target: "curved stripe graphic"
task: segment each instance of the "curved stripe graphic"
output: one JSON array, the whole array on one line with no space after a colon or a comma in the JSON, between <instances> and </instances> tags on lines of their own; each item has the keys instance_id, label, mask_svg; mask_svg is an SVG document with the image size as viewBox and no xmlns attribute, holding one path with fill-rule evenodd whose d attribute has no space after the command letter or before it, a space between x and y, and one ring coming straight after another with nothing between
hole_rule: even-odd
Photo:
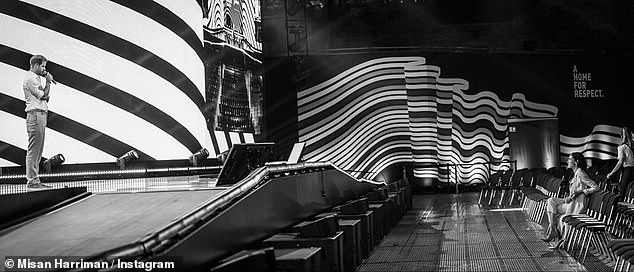
<instances>
[{"instance_id":1,"label":"curved stripe graphic","mask_svg":"<svg viewBox=\"0 0 634 272\"><path fill-rule=\"evenodd\" d=\"M466 95L469 85L468 80L457 78L442 78L442 67L427 63L424 57L389 57L374 59L358 64L325 81L298 92L299 130L300 141L306 141L307 159L312 160L329 160L345 169L355 170L358 177L374 178L384 169L395 163L409 163L414 165L414 176L418 178L435 178L443 182L485 182L490 170L488 164L465 166L448 170L440 165L483 163L509 159L508 138L506 134L508 118L532 118L557 116L558 110L555 106L528 101L523 94L514 93L509 101L502 100L494 92L486 91ZM508 165L491 165L493 169L508 169Z\"/></svg>"},{"instance_id":2,"label":"curved stripe graphic","mask_svg":"<svg viewBox=\"0 0 634 272\"><path fill-rule=\"evenodd\" d=\"M9 162L0 165L7 166L15 166L24 165L26 156L26 150L25 150L14 145L0 140L0 154L3 154L2 158L0 158L0 163ZM40 162L40 163L45 161L45 158L43 157Z\"/></svg>"},{"instance_id":3,"label":"curved stripe graphic","mask_svg":"<svg viewBox=\"0 0 634 272\"><path fill-rule=\"evenodd\" d=\"M6 160L2 158L0 158L0 165L2 165L6 167L16 167L20 165L19 163L11 162L13 161ZM4 151L5 152L9 152L8 150L4 150L3 146L2 148L2 144L0 141L0 153Z\"/></svg>"},{"instance_id":4,"label":"curved stripe graphic","mask_svg":"<svg viewBox=\"0 0 634 272\"><path fill-rule=\"evenodd\" d=\"M588 135L581 137L571 137L563 135L560 135L560 152L562 160L565 160L572 152L581 152L586 158L590 159L611 160L617 158L617 148L620 143L621 139L620 140L621 127L602 124L603 125L596 125Z\"/></svg>"},{"instance_id":5,"label":"curved stripe graphic","mask_svg":"<svg viewBox=\"0 0 634 272\"><path fill-rule=\"evenodd\" d=\"M127 60L148 70L174 85L185 94L202 110L204 102L203 94L204 86L204 77L201 76L196 86L193 81L167 61L144 49L138 45L96 28L82 22L77 21L51 11L19 1L7 0L8 3L0 6L0 13L13 18L22 20L51 30L64 35L91 45ZM8 36L17 37L25 32L37 33L42 31L30 31L23 29L15 29L23 33L10 33L7 28ZM51 59L57 54L48 54ZM41 39L45 37L38 37L39 41L48 39ZM41 47L41 43L36 44ZM75 46L69 48L79 48ZM49 39L53 41L58 39Z\"/></svg>"},{"instance_id":6,"label":"curved stripe graphic","mask_svg":"<svg viewBox=\"0 0 634 272\"><path fill-rule=\"evenodd\" d=\"M62 152L71 162L88 163L107 161L131 149L138 150L145 159L168 160L183 159L204 147L210 151L210 158L226 150L234 143L253 141L253 135L246 133L215 133L209 131L204 111L205 75L203 41L202 11L195 1L148 0L124 1L69 0L60 2L40 0L7 0L0 7L0 73L4 76L0 86L0 99L2 116L15 127L2 124L0 141L14 144L10 152L0 153L0 167L22 165L21 153L21 139L25 138L24 121L24 96L21 85L28 68L28 61L32 54L42 54L49 59L47 68L59 83L53 86L49 110L49 120L50 140L60 142L69 150L89 150L81 157L67 156L75 151ZM253 6L243 8L255 17L257 12Z\"/></svg>"},{"instance_id":7,"label":"curved stripe graphic","mask_svg":"<svg viewBox=\"0 0 634 272\"><path fill-rule=\"evenodd\" d=\"M179 5L169 6L175 1L166 1L160 4L151 0L137 0L133 1L119 0L113 0L111 1L146 16L167 28L176 35L177 35L193 49L201 61L203 58L203 48L202 44L203 38L202 29L197 21L186 19L194 16L200 12L200 10L190 9L179 10L182 17L172 12L178 9L182 9L188 5ZM202 13L197 17L202 18Z\"/></svg>"},{"instance_id":8,"label":"curved stripe graphic","mask_svg":"<svg viewBox=\"0 0 634 272\"><path fill-rule=\"evenodd\" d=\"M185 146L192 152L195 152L201 148L199 141L178 121L171 117L176 114L169 115L144 101L123 91L81 74L75 71L61 66L57 66L56 70L60 72L59 81L62 84L96 98L139 117L164 131L166 133L171 135ZM23 63L28 63L29 55L7 47L0 45L0 62L17 66ZM56 96L55 89L58 86L53 86L52 103L67 103L72 103L72 97ZM6 91L2 90L5 93L13 94L23 100L23 94L20 85L16 87L6 86ZM23 71L21 75L15 74L14 78L22 78L27 71ZM94 112L77 111L78 114L94 114ZM128 119L113 120L122 123L129 121ZM6 71L10 70L15 72L16 68L2 68ZM180 119L188 118L183 114ZM6 81L1 84L11 84ZM104 115L113 118L117 116ZM161 156L156 159L166 159ZM174 107L167 104L166 107ZM180 155L180 152L174 155Z\"/></svg>"},{"instance_id":9,"label":"curved stripe graphic","mask_svg":"<svg viewBox=\"0 0 634 272\"><path fill-rule=\"evenodd\" d=\"M64 154L67 163L77 163L81 162L80 158L87 156L93 158L95 162L111 162L115 161L117 157L113 156L83 142L59 132L56 129L63 131L70 128L59 128L54 125L46 127L45 143L43 153L43 157L50 157L60 153ZM0 109L0 121L5 125L9 127L24 127L23 137L15 137L19 135L5 129L0 130L0 138L10 144L20 148L26 150L28 143L26 135L26 123L25 119L5 112ZM73 145L72 149L66 148ZM77 129L81 131L81 127Z\"/></svg>"},{"instance_id":10,"label":"curved stripe graphic","mask_svg":"<svg viewBox=\"0 0 634 272\"><path fill-rule=\"evenodd\" d=\"M85 125L60 115L49 110L47 127L91 146L99 150L112 156L117 157L134 148L125 143L118 140L93 129ZM0 139L17 139L18 142L26 139L26 114L24 111L24 101L0 94L0 108L6 121L11 123L17 126L12 126L8 123L0 129L6 135ZM153 160L152 155L148 155L142 150L137 150L139 155L140 159ZM23 122L17 122L15 117L21 118Z\"/></svg>"},{"instance_id":11,"label":"curved stripe graphic","mask_svg":"<svg viewBox=\"0 0 634 272\"><path fill-rule=\"evenodd\" d=\"M202 42L190 28L179 17L155 2L146 0L140 1L119 1L115 2L95 0L90 1L76 0L66 0L62 2L55 2L43 0L21 0L30 4L64 16L132 43L146 50L168 62L195 82L200 83L204 82L204 71L198 68L202 66ZM131 27L127 24L113 24L112 21L129 22L134 21L135 27ZM182 50L178 53L173 52L175 48L191 48L188 50ZM204 91L204 85L199 85L197 89ZM139 17L139 13L146 15ZM164 41L173 41L168 44ZM163 29L167 27L170 31ZM153 33L147 36L146 33Z\"/></svg>"},{"instance_id":12,"label":"curved stripe graphic","mask_svg":"<svg viewBox=\"0 0 634 272\"><path fill-rule=\"evenodd\" d=\"M159 4L176 15L184 21L196 34L201 42L203 39L202 29L201 25L202 11L200 7L196 1L184 1L162 0L152 0ZM147 5L152 5L148 3Z\"/></svg>"},{"instance_id":13,"label":"curved stripe graphic","mask_svg":"<svg viewBox=\"0 0 634 272\"><path fill-rule=\"evenodd\" d=\"M142 114L135 115L121 107L106 102L95 97L64 85L60 83L55 85L53 98L49 103L50 108L59 114L79 124L96 129L101 133L109 135L142 151L146 150L154 158L167 158L175 156L186 157L191 153L189 149L177 140L180 133L170 134L168 128L171 124L172 130L177 123L167 124L168 119L159 121L165 125L156 126L149 122L156 118L141 119ZM24 95L22 89L14 88L7 81L0 81L0 89L9 91L5 94L0 94L0 100L8 100L11 96L11 102L17 108L13 114L23 117L24 113ZM0 63L0 73L15 78L23 77L26 72L22 70ZM118 156L130 150L130 146L126 145L127 150L110 153L114 156ZM156 112L148 111L147 115L159 116L164 115ZM85 137L91 141L96 140L87 133ZM147 141L145 135L152 135L152 141ZM189 134L190 141L195 144L195 138ZM55 123L55 119L49 116L49 123ZM157 143L164 147L160 149L154 148ZM143 105L143 101L133 101L139 105ZM197 145L191 145L192 149L196 149ZM160 129L164 127L167 131Z\"/></svg>"}]
</instances>

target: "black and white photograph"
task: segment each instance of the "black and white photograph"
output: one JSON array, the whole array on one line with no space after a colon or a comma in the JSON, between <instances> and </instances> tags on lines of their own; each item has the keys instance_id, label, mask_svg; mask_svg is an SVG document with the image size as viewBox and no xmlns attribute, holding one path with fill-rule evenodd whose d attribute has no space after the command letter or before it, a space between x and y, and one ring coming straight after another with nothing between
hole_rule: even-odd
<instances>
[{"instance_id":1,"label":"black and white photograph","mask_svg":"<svg viewBox=\"0 0 634 272\"><path fill-rule=\"evenodd\" d=\"M475 271L630 271L634 265L634 122L630 78L634 72L634 2L626 0L88 0L4 0L0 8L0 271L265 271L269 272Z\"/></svg>"}]
</instances>

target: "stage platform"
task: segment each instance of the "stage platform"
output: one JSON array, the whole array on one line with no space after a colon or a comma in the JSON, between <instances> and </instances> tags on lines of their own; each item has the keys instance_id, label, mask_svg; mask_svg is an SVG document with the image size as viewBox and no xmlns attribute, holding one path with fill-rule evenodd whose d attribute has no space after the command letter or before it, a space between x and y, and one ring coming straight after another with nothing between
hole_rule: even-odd
<instances>
[{"instance_id":1,"label":"stage platform","mask_svg":"<svg viewBox=\"0 0 634 272\"><path fill-rule=\"evenodd\" d=\"M541 233L544 227L534 222L521 210L517 206L505 207L478 206L478 192L473 193L424 195L415 195L413 199L413 207L385 237L370 257L363 262L357 272L377 271L524 271L613 271L612 267L590 254L583 266L564 251L549 249L550 243L543 242Z\"/></svg>"},{"instance_id":2,"label":"stage platform","mask_svg":"<svg viewBox=\"0 0 634 272\"><path fill-rule=\"evenodd\" d=\"M97 179L93 180L68 181L60 182L46 182L44 183L53 187L50 189L58 189L68 187L86 187L89 192L96 193L123 192L143 192L162 191L185 190L194 190L215 188L217 180L216 177L208 175L185 175L183 176L177 176L142 178ZM26 187L26 181L22 184L0 184L0 195L7 194L24 193L28 191Z\"/></svg>"},{"instance_id":3,"label":"stage platform","mask_svg":"<svg viewBox=\"0 0 634 272\"><path fill-rule=\"evenodd\" d=\"M83 187L83 197L21 221L0 231L0 259L9 256L59 256L71 261L86 260L110 263L122 259L126 261L140 260L152 262L164 258L175 258L179 269L194 271L207 270L222 258L264 239L274 233L329 208L364 195L368 191L384 185L359 181L328 163L315 163L265 166L257 169L237 183L218 186L216 176L179 176L143 178L97 180L49 183L57 190L45 190L40 192L52 194L75 187ZM0 190L9 191L23 199L37 194L27 192L25 184L2 184Z\"/></svg>"},{"instance_id":4,"label":"stage platform","mask_svg":"<svg viewBox=\"0 0 634 272\"><path fill-rule=\"evenodd\" d=\"M129 193L97 193L71 205L39 217L24 223L15 228L11 228L0 233L0 256L93 256L107 249L115 248L131 242L140 240L149 234L154 233L165 227L175 219L193 210L226 189L220 188L216 189Z\"/></svg>"}]
</instances>

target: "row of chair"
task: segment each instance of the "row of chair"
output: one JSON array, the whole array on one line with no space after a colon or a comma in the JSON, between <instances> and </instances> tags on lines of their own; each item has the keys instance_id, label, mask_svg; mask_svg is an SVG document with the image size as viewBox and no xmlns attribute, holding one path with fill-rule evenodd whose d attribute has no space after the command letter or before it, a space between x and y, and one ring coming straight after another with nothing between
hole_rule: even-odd
<instances>
[{"instance_id":1,"label":"row of chair","mask_svg":"<svg viewBox=\"0 0 634 272\"><path fill-rule=\"evenodd\" d=\"M610 232L616 236L617 238L610 241L607 245L610 251L612 259L616 261L614 271L629 271L634 264L634 182L630 182L621 201L616 204L614 220Z\"/></svg>"},{"instance_id":2,"label":"row of chair","mask_svg":"<svg viewBox=\"0 0 634 272\"><path fill-rule=\"evenodd\" d=\"M616 203L614 213L614 219L611 225L608 226L608 231L616 238L606 243L609 250L611 259L616 260L614 271L629 271L632 267L634 263L634 182L631 181L624 192L619 192L622 196L622 201ZM618 190L618 179L608 179L604 176L613 168L616 161L609 161L602 167L596 169L596 173L589 169L589 175L595 175L593 179L599 182L599 187L613 192Z\"/></svg>"},{"instance_id":3,"label":"row of chair","mask_svg":"<svg viewBox=\"0 0 634 272\"><path fill-rule=\"evenodd\" d=\"M564 234L562 235L565 242L564 248L573 256L579 259L583 263L585 262L590 246L596 249L601 256L610 257L610 253L607 244L612 238L608 230L613 221L614 211L619 195L608 191L600 190L590 195L587 208L585 214L566 215L562 218Z\"/></svg>"},{"instance_id":4,"label":"row of chair","mask_svg":"<svg viewBox=\"0 0 634 272\"><path fill-rule=\"evenodd\" d=\"M500 197L497 205L502 205L507 192L510 194L508 205L512 205L515 200L519 197L520 203L525 204L526 193L521 188L536 188L538 182L543 189L544 185L537 177L539 173L562 179L565 173L564 169L553 167L548 169L542 168L524 168L516 170L512 170L499 171L491 174L489 178L480 191L479 204L482 204L483 199L489 198L488 205L491 205L499 192Z\"/></svg>"},{"instance_id":5,"label":"row of chair","mask_svg":"<svg viewBox=\"0 0 634 272\"><path fill-rule=\"evenodd\" d=\"M514 194L516 189L518 189L522 184L522 174L527 169L513 170L509 169L509 170L494 172L489 178L487 182L481 190L479 201L480 205L483 197L489 197L488 205L491 205L496 196L498 192L501 194L500 199L498 205L502 205L505 195L508 190L514 192L510 199L511 203L515 196Z\"/></svg>"},{"instance_id":6,"label":"row of chair","mask_svg":"<svg viewBox=\"0 0 634 272\"><path fill-rule=\"evenodd\" d=\"M622 201L618 202L616 206L614 223L610 230L616 237L624 239L634 238L634 181L627 186L626 192L623 195Z\"/></svg>"},{"instance_id":7,"label":"row of chair","mask_svg":"<svg viewBox=\"0 0 634 272\"><path fill-rule=\"evenodd\" d=\"M607 245L616 261L614 267L614 271L629 271L634 263L634 239L612 239Z\"/></svg>"},{"instance_id":8,"label":"row of chair","mask_svg":"<svg viewBox=\"0 0 634 272\"><path fill-rule=\"evenodd\" d=\"M483 186L480 194L479 203L482 204L483 198L489 197L488 205L493 204L495 198L499 192L500 198L496 205L502 205L508 191L511 195L508 205L512 205L517 193L521 193L521 199L522 204L526 204L524 200L525 196L524 192L522 192L522 188L535 188L538 182L537 176L540 172L562 180L560 184L561 188L557 190L559 197L563 197L563 194L568 191L568 181L572 178L573 172L569 169L558 167L552 167L547 169L543 168L533 168L529 169L525 168L516 170L505 170L496 172L492 174ZM600 189L615 192L615 181L611 179L607 179L607 174L614 166L614 161L608 161L603 163L597 163L589 167L587 170L588 175L598 184Z\"/></svg>"},{"instance_id":9,"label":"row of chair","mask_svg":"<svg viewBox=\"0 0 634 272\"><path fill-rule=\"evenodd\" d=\"M599 185L600 191L596 192L589 196L587 213L576 215L568 215L563 218L564 228L563 238L565 243L560 246L583 263L587 258L590 248L594 248L601 258L608 258L617 261L613 271L629 271L634 263L634 182L630 183L625 192L616 192L616 181L607 178L607 173L613 169L615 162L609 161L602 164L595 164L587 169L588 175ZM532 220L539 223L543 221L546 210L546 200L551 197L565 197L568 191L568 185L573 173L569 169L559 168L546 169L525 169L501 171L491 175L487 184L482 189L479 202L488 196L490 205L499 191L501 196L497 204L501 206L506 192L513 192L509 206L515 198L515 193L520 190L522 207Z\"/></svg>"},{"instance_id":10,"label":"row of chair","mask_svg":"<svg viewBox=\"0 0 634 272\"><path fill-rule=\"evenodd\" d=\"M532 220L539 223L541 223L546 212L546 199L553 197L558 197L562 189L561 187L562 179L546 173L542 172L536 175L535 182L535 186L533 187L526 186L521 188L522 194L525 196L522 203L522 207L527 213Z\"/></svg>"}]
</instances>

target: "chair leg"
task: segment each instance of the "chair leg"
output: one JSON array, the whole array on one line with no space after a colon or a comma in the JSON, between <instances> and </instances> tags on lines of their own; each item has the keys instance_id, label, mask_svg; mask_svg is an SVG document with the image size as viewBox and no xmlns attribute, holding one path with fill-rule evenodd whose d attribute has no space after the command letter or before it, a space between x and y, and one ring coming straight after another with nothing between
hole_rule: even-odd
<instances>
[{"instance_id":1,"label":"chair leg","mask_svg":"<svg viewBox=\"0 0 634 272\"><path fill-rule=\"evenodd\" d=\"M568 238L566 240L566 251L571 252L572 244L572 243L574 239L574 227L573 229L570 225L568 228L567 226L567 234Z\"/></svg>"},{"instance_id":2,"label":"chair leg","mask_svg":"<svg viewBox=\"0 0 634 272\"><path fill-rule=\"evenodd\" d=\"M478 205L481 205L481 201L484 194L485 189L482 189L480 193L479 199L478 201Z\"/></svg>"},{"instance_id":3,"label":"chair leg","mask_svg":"<svg viewBox=\"0 0 634 272\"><path fill-rule=\"evenodd\" d=\"M506 190L503 190L501 195L500 200L498 204L498 206L501 206L503 202L504 197L506 193Z\"/></svg>"},{"instance_id":4,"label":"chair leg","mask_svg":"<svg viewBox=\"0 0 634 272\"><path fill-rule=\"evenodd\" d=\"M587 231L584 230L586 229L580 229L579 231L578 229L579 235L579 239L576 240L576 245L578 245L574 248L578 248L578 253L575 249L575 254L578 254L578 257L576 257L580 260L583 248L587 240Z\"/></svg>"},{"instance_id":5,"label":"chair leg","mask_svg":"<svg viewBox=\"0 0 634 272\"><path fill-rule=\"evenodd\" d=\"M579 249L579 253L578 251L579 256L577 258L581 257L581 249L583 245L585 242L585 237L586 233L585 233L582 228L581 230L575 230L576 235L575 238L574 244L572 249L573 253L572 255L574 256L577 255L577 249Z\"/></svg>"},{"instance_id":6,"label":"chair leg","mask_svg":"<svg viewBox=\"0 0 634 272\"><path fill-rule=\"evenodd\" d=\"M607 240L606 242L605 236L607 231L603 232L601 232L597 233L596 237L597 243L597 248L599 252L599 255L601 259L609 259L610 257L608 252L607 251Z\"/></svg>"},{"instance_id":7,"label":"chair leg","mask_svg":"<svg viewBox=\"0 0 634 272\"><path fill-rule=\"evenodd\" d=\"M488 205L490 206L496 194L497 189L496 191L496 189L492 189L492 191L491 195L489 199Z\"/></svg>"},{"instance_id":8,"label":"chair leg","mask_svg":"<svg viewBox=\"0 0 634 272\"><path fill-rule=\"evenodd\" d=\"M590 247L591 241L593 240L594 236L594 232L590 231L589 238L589 239L586 246L585 245L585 251L582 246L582 251L584 251L582 262L581 260L582 265L584 263L585 263L586 258Z\"/></svg>"}]
</instances>

